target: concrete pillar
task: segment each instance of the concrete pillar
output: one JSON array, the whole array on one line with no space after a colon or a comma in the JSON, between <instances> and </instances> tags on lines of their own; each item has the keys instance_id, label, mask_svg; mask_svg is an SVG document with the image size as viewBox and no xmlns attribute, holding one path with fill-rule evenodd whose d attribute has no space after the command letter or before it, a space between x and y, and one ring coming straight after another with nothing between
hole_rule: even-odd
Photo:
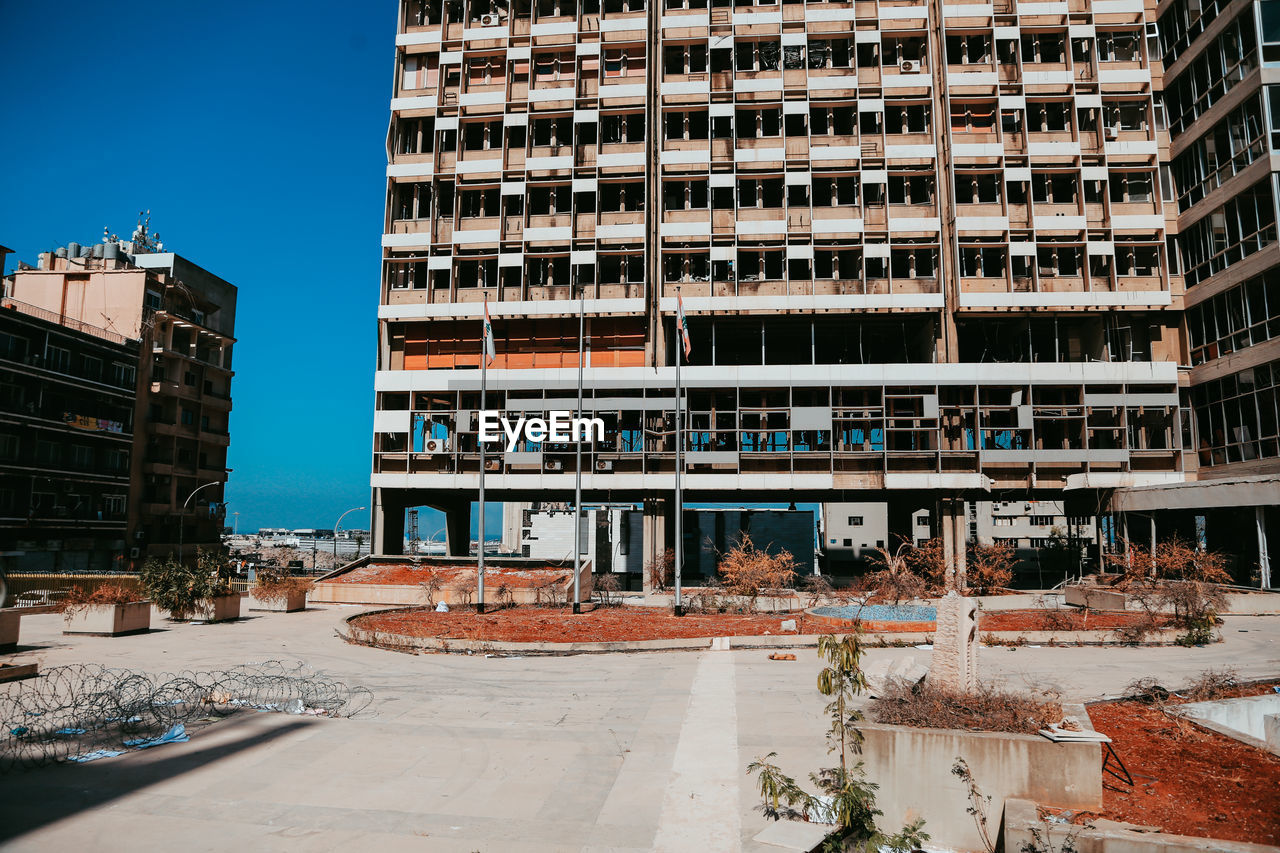
<instances>
[{"instance_id":1,"label":"concrete pillar","mask_svg":"<svg viewBox=\"0 0 1280 853\"><path fill-rule=\"evenodd\" d=\"M1255 522L1259 557L1258 562L1259 566L1260 588L1267 589L1271 587L1271 570L1266 527L1266 508L1262 505L1255 507Z\"/></svg>"},{"instance_id":2,"label":"concrete pillar","mask_svg":"<svg viewBox=\"0 0 1280 853\"><path fill-rule=\"evenodd\" d=\"M642 537L643 551L642 566L646 569L643 579L643 590L647 593L653 591L653 585L646 568L667 549L671 546L670 537L674 527L668 524L668 518L673 512L673 502L664 498L648 498L643 501L643 526Z\"/></svg>"},{"instance_id":3,"label":"concrete pillar","mask_svg":"<svg viewBox=\"0 0 1280 853\"><path fill-rule=\"evenodd\" d=\"M437 507L445 516L446 553L452 557L470 557L471 521L471 501L464 501L452 505Z\"/></svg>"},{"instance_id":4,"label":"concrete pillar","mask_svg":"<svg viewBox=\"0 0 1280 853\"><path fill-rule=\"evenodd\" d=\"M404 504L382 489L375 488L373 494L373 503L371 517L371 553L379 555L398 555L404 552L405 510Z\"/></svg>"},{"instance_id":5,"label":"concrete pillar","mask_svg":"<svg viewBox=\"0 0 1280 853\"><path fill-rule=\"evenodd\" d=\"M956 553L955 528L952 519L950 501L942 499L935 502L935 528L942 543L943 556L946 564L945 585L947 590L955 589L957 581L955 571L957 564Z\"/></svg>"},{"instance_id":6,"label":"concrete pillar","mask_svg":"<svg viewBox=\"0 0 1280 853\"><path fill-rule=\"evenodd\" d=\"M955 570L956 588L963 590L967 588L967 540L968 526L966 512L966 503L962 500L956 500L952 502L953 511L951 519L954 529L955 551Z\"/></svg>"}]
</instances>

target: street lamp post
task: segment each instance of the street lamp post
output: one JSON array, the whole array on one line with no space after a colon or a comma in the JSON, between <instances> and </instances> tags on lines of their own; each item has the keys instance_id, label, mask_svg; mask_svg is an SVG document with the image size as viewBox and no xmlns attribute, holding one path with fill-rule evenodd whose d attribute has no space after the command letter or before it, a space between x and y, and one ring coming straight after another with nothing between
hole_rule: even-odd
<instances>
[{"instance_id":1,"label":"street lamp post","mask_svg":"<svg viewBox=\"0 0 1280 853\"><path fill-rule=\"evenodd\" d=\"M367 507L362 506L350 509L340 515L335 525L333 533L333 569L337 568L336 546L337 540L337 535L341 522L346 515L352 512L366 510ZM357 549L357 557L359 557L359 549Z\"/></svg>"},{"instance_id":2,"label":"street lamp post","mask_svg":"<svg viewBox=\"0 0 1280 853\"><path fill-rule=\"evenodd\" d=\"M220 481L213 481L199 486L190 493L184 502L179 518L179 545L178 558L179 562L183 561L185 523L185 513L187 508L195 494L200 491L211 486L220 485Z\"/></svg>"}]
</instances>

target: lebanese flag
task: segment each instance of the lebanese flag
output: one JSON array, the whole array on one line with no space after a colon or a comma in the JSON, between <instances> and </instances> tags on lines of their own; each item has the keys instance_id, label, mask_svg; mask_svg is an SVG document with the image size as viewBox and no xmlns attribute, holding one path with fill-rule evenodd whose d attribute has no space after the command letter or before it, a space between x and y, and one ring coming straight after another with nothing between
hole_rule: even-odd
<instances>
[{"instance_id":1,"label":"lebanese flag","mask_svg":"<svg viewBox=\"0 0 1280 853\"><path fill-rule=\"evenodd\" d=\"M678 324L683 344L684 355L687 360L691 351L691 343L688 328L687 320L684 313L682 299L681 295L677 291L677 304Z\"/></svg>"},{"instance_id":2,"label":"lebanese flag","mask_svg":"<svg viewBox=\"0 0 1280 853\"><path fill-rule=\"evenodd\" d=\"M492 362L496 357L496 350L494 334L486 300L484 304L483 337L483 345L486 358L486 365Z\"/></svg>"}]
</instances>

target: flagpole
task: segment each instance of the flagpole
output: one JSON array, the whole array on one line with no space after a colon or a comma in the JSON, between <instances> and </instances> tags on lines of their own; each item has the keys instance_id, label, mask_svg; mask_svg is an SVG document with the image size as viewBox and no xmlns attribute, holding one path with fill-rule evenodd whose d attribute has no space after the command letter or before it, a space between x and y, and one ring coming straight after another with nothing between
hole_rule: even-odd
<instances>
[{"instance_id":1,"label":"flagpole","mask_svg":"<svg viewBox=\"0 0 1280 853\"><path fill-rule=\"evenodd\" d=\"M682 599L683 528L681 468L682 470L682 444L681 363L683 358L684 336L682 304L680 300L679 287L677 287L678 306L675 375L676 396L675 407L675 439L676 443L675 466L675 537L674 580L674 611L676 615L683 615Z\"/></svg>"},{"instance_id":2,"label":"flagpole","mask_svg":"<svg viewBox=\"0 0 1280 853\"><path fill-rule=\"evenodd\" d=\"M479 446L480 467L478 493L479 512L478 519L478 596L476 604L476 613L485 613L485 591L484 587L485 575L484 559L485 529L485 443L481 441L477 431L477 442ZM484 305L484 315L482 320L481 363L481 391L480 412L486 409L489 321L486 295Z\"/></svg>"},{"instance_id":3,"label":"flagpole","mask_svg":"<svg viewBox=\"0 0 1280 853\"><path fill-rule=\"evenodd\" d=\"M575 470L575 499L573 545L574 561L572 613L581 613L580 590L581 552L580 534L581 530L582 470L582 436L574 434L576 459ZM580 283L580 302L578 356L577 408L576 417L580 422L582 418L584 366L585 286Z\"/></svg>"}]
</instances>

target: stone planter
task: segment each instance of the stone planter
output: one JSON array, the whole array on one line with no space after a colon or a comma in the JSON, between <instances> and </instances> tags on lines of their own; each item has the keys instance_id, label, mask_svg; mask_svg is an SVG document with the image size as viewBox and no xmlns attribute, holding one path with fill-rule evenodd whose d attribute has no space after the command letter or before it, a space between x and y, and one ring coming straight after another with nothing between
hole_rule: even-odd
<instances>
[{"instance_id":1,"label":"stone planter","mask_svg":"<svg viewBox=\"0 0 1280 853\"><path fill-rule=\"evenodd\" d=\"M151 604L146 601L112 605L90 605L71 608L64 612L64 634L83 634L99 636L119 636L147 632L150 626Z\"/></svg>"},{"instance_id":2,"label":"stone planter","mask_svg":"<svg viewBox=\"0 0 1280 853\"><path fill-rule=\"evenodd\" d=\"M302 590L291 591L284 597L275 597L269 600L260 599L256 590L250 590L250 610L276 612L294 612L306 610L307 590Z\"/></svg>"},{"instance_id":3,"label":"stone planter","mask_svg":"<svg viewBox=\"0 0 1280 853\"><path fill-rule=\"evenodd\" d=\"M0 652L13 651L18 642L21 613L14 609L1 609L0 614Z\"/></svg>"},{"instance_id":4,"label":"stone planter","mask_svg":"<svg viewBox=\"0 0 1280 853\"><path fill-rule=\"evenodd\" d=\"M218 622L239 619L241 606L241 596L238 592L203 600L194 607L190 617L192 621Z\"/></svg>"}]
</instances>

